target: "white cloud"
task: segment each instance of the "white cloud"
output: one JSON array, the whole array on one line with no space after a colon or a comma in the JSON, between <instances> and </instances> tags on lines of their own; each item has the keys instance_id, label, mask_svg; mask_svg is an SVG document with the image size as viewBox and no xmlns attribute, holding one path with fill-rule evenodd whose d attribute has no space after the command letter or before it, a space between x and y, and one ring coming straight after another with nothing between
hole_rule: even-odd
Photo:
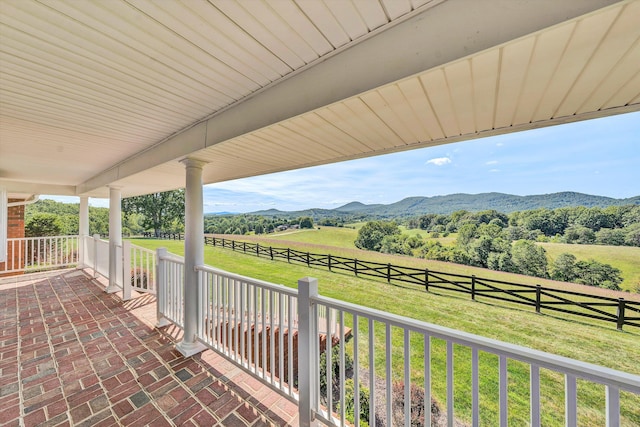
<instances>
[{"instance_id":1,"label":"white cloud","mask_svg":"<svg viewBox=\"0 0 640 427\"><path fill-rule=\"evenodd\" d=\"M498 164L498 161L496 160L491 160L493 161L488 161L484 164L487 165L493 165Z\"/></svg>"},{"instance_id":2,"label":"white cloud","mask_svg":"<svg viewBox=\"0 0 640 427\"><path fill-rule=\"evenodd\" d=\"M498 169L492 169L488 172L495 173L501 171Z\"/></svg>"},{"instance_id":3,"label":"white cloud","mask_svg":"<svg viewBox=\"0 0 640 427\"><path fill-rule=\"evenodd\" d=\"M441 158L436 158L428 160L426 163L429 164L433 164L437 166L442 166L451 163L451 159L447 157L439 157Z\"/></svg>"}]
</instances>

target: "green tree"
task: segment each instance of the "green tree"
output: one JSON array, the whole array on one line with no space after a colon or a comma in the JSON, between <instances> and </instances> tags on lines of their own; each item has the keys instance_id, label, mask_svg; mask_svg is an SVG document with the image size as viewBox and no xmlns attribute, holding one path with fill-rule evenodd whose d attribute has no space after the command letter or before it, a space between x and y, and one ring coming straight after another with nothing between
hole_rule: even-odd
<instances>
[{"instance_id":1,"label":"green tree","mask_svg":"<svg viewBox=\"0 0 640 427\"><path fill-rule=\"evenodd\" d=\"M299 225L301 229L312 229L313 227L313 222L312 218L308 217L304 217L300 219Z\"/></svg>"},{"instance_id":2,"label":"green tree","mask_svg":"<svg viewBox=\"0 0 640 427\"><path fill-rule=\"evenodd\" d=\"M627 226L623 229L625 233L625 244L629 246L640 246L640 223Z\"/></svg>"},{"instance_id":3,"label":"green tree","mask_svg":"<svg viewBox=\"0 0 640 427\"><path fill-rule=\"evenodd\" d=\"M624 245L625 241L625 234L624 230L619 228L615 229L609 228L602 228L596 232L596 243L603 245L613 245L615 246Z\"/></svg>"},{"instance_id":4,"label":"green tree","mask_svg":"<svg viewBox=\"0 0 640 427\"><path fill-rule=\"evenodd\" d=\"M468 245L477 235L477 225L470 223L466 223L458 228L458 232L457 243L460 246L464 247Z\"/></svg>"},{"instance_id":5,"label":"green tree","mask_svg":"<svg viewBox=\"0 0 640 427\"><path fill-rule=\"evenodd\" d=\"M562 253L554 260L552 267L552 278L556 280L568 282L574 281L577 277L576 266L576 256L570 253Z\"/></svg>"},{"instance_id":6,"label":"green tree","mask_svg":"<svg viewBox=\"0 0 640 427\"><path fill-rule=\"evenodd\" d=\"M595 242L595 232L589 228L585 227L581 225L574 225L567 228L564 234L564 238L567 243L590 244Z\"/></svg>"},{"instance_id":7,"label":"green tree","mask_svg":"<svg viewBox=\"0 0 640 427\"><path fill-rule=\"evenodd\" d=\"M56 236L60 235L63 228L63 224L58 215L51 213L36 213L27 220L25 224L25 237L33 237Z\"/></svg>"},{"instance_id":8,"label":"green tree","mask_svg":"<svg viewBox=\"0 0 640 427\"><path fill-rule=\"evenodd\" d=\"M596 286L614 290L620 290L620 285L623 281L620 270L608 264L601 263L592 259L585 261L579 261L575 264L577 277L574 282L591 286Z\"/></svg>"},{"instance_id":9,"label":"green tree","mask_svg":"<svg viewBox=\"0 0 640 427\"><path fill-rule=\"evenodd\" d=\"M158 237L161 231L169 229L172 225L174 220L178 219L180 222L184 223L184 190L174 190L170 191L126 198L122 200L122 210L126 218L129 214L136 213L143 215L142 225L147 229L153 229L156 237Z\"/></svg>"},{"instance_id":10,"label":"green tree","mask_svg":"<svg viewBox=\"0 0 640 427\"><path fill-rule=\"evenodd\" d=\"M397 235L401 235L401 230L395 222L383 221L370 221L365 224L358 232L355 242L355 246L361 249L380 251L383 239L387 236Z\"/></svg>"},{"instance_id":11,"label":"green tree","mask_svg":"<svg viewBox=\"0 0 640 427\"><path fill-rule=\"evenodd\" d=\"M513 264L517 272L528 275L539 277L547 277L547 264L546 251L541 247L529 240L520 240L515 242L511 251Z\"/></svg>"}]
</instances>

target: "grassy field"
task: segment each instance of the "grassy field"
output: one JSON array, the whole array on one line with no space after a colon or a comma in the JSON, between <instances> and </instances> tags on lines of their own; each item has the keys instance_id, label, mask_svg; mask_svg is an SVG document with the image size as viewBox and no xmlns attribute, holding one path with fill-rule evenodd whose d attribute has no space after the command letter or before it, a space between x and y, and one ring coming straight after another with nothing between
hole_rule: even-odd
<instances>
[{"instance_id":1,"label":"grassy field","mask_svg":"<svg viewBox=\"0 0 640 427\"><path fill-rule=\"evenodd\" d=\"M353 243L357 235L357 231L351 228L331 227L322 227L318 229L289 231L261 236L244 236L230 235L225 237L230 239L251 242L258 242L265 246L284 247L317 254L329 254L376 262L387 263L418 268L428 268L432 270L464 275L473 275L484 278L533 285L539 284L544 287L580 292L616 298L620 297L640 301L640 294L631 294L612 291L604 289L569 283L542 279L530 276L502 272L481 268L452 263L428 260L407 256L391 255L357 249ZM592 248L616 248L621 253L629 254L629 261L623 268L627 271L633 271L634 266L638 270L639 261L633 262L634 248L640 254L640 248L599 246L587 245ZM452 236L435 239L444 244L452 244ZM633 281L626 280L623 284L623 289L632 289ZM578 248L582 245L564 245L571 249ZM606 262L604 259L596 258L597 261ZM559 245L557 244L545 243L544 245ZM416 229L410 232L419 233ZM427 233L422 232L424 239Z\"/></svg>"},{"instance_id":2,"label":"grassy field","mask_svg":"<svg viewBox=\"0 0 640 427\"><path fill-rule=\"evenodd\" d=\"M205 247L205 262L210 265L251 277L295 287L299 278L310 276L318 278L321 295L331 297L448 327L636 374L640 374L640 331L633 327L620 333L611 325L596 325L579 321L563 320L522 310L504 308L481 302L473 302L468 299L424 292L355 277L257 257L212 247ZM510 394L510 425L524 425L528 416L527 370L518 363L509 364L509 380L515 391ZM579 425L593 426L604 425L604 388L581 383L579 387L580 407ZM550 372L543 372L543 405L549 412L542 421L544 425L563 425L563 380ZM467 355L468 350L456 349L455 392L456 412L461 419L468 421L469 412L470 368ZM483 409L482 421L484 425L496 425L497 401L493 397L497 388L497 378L489 374L480 377L481 402ZM441 403L446 399L446 385L442 374L445 364L444 342L435 340L432 350L433 362L433 394ZM623 394L623 426L640 426L640 396ZM162 246L177 254L183 254L183 242L146 240L133 240L135 244L151 248ZM412 376L414 381L421 382L420 362L421 342L412 336ZM402 370L397 368L404 356L400 353L402 336L393 335L394 373ZM497 358L482 352L481 359L482 372L495 372ZM305 239L312 235L317 242L323 230L312 232L302 232L279 237ZM380 331L376 330L377 358L384 356L384 346ZM263 241L262 245L280 246L282 240ZM406 261L412 261L407 257L399 257Z\"/></svg>"},{"instance_id":3,"label":"grassy field","mask_svg":"<svg viewBox=\"0 0 640 427\"><path fill-rule=\"evenodd\" d=\"M575 255L578 260L594 259L619 269L624 280L620 287L624 290L634 292L640 285L640 247L568 244L556 243L538 243L546 250L550 265L559 254L567 252ZM257 237L255 241L277 241L281 243L306 243L321 246L330 246L353 250L357 249L353 243L356 238L359 224L352 224L355 228L322 227L314 230L302 230L269 235L264 237ZM485 269L468 268L448 263L446 271L458 274L475 274L479 276L501 280L509 280L509 279L493 277L493 271ZM408 229L401 227L404 233L411 235L420 235L424 239L437 241L444 245L454 245L457 234L453 233L445 237L431 238L425 230ZM534 284L539 283L540 279L522 279L523 276L517 275L516 281L520 283ZM312 250L304 246L298 246L294 249L305 250ZM375 261L375 254L367 254L368 259ZM340 255L334 250L333 255ZM386 254L381 257L386 259ZM241 240L247 236L241 236Z\"/></svg>"},{"instance_id":4,"label":"grassy field","mask_svg":"<svg viewBox=\"0 0 640 427\"><path fill-rule=\"evenodd\" d=\"M575 255L578 260L583 260L594 259L597 261L608 264L619 269L624 280L621 286L624 290L635 291L637 286L640 292L640 247L616 246L592 245L585 245L554 243L538 243L547 251L547 255L550 260L556 259L559 254L567 252Z\"/></svg>"}]
</instances>

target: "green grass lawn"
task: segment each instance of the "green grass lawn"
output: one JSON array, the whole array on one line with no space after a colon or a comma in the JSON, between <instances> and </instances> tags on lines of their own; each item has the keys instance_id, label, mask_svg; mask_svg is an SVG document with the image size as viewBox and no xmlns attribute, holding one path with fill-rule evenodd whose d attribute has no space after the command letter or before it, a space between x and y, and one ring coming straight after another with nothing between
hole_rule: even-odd
<instances>
[{"instance_id":1,"label":"green grass lawn","mask_svg":"<svg viewBox=\"0 0 640 427\"><path fill-rule=\"evenodd\" d=\"M640 375L640 331L630 327L621 333L609 324L599 325L581 321L563 320L547 315L538 315L530 311L501 307L484 302L473 302L466 298L438 294L337 273L267 259L207 246L205 250L205 262L210 265L247 276L296 288L298 279L307 276L318 277L320 294L326 296L495 339L536 349ZM510 395L510 425L524 425L528 417L527 369L515 361L509 365L509 379L514 391ZM484 425L496 425L497 400L492 397L497 389L497 377L491 374L497 365L497 360L494 356L482 353L480 385ZM604 403L603 388L581 383L579 387L580 404L579 411L580 416L579 425L593 426L604 425L603 413ZM555 373L543 372L543 404L550 414L543 421L543 425L563 425L563 382ZM465 349L456 348L455 398L456 412L461 419L468 421L469 412L470 368ZM445 354L443 341L434 340L432 349L433 365L433 394L441 403L446 399L446 385L443 376ZM640 425L640 396L623 394L623 426ZM147 240L139 239L132 243L153 249L161 246L176 254L183 255L183 242ZM421 383L420 357L422 353L421 340L412 335L412 380ZM402 338L395 332L392 339L394 375L400 375ZM382 331L376 330L376 353L378 359L384 355ZM376 362L377 372L384 365ZM321 236L322 229L314 235Z\"/></svg>"}]
</instances>

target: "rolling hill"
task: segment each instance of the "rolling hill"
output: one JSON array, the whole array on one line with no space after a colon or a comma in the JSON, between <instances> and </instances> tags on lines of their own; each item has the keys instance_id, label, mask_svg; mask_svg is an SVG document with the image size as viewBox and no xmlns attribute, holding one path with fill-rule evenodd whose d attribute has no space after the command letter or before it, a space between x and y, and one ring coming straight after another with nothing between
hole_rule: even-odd
<instances>
[{"instance_id":1,"label":"rolling hill","mask_svg":"<svg viewBox=\"0 0 640 427\"><path fill-rule=\"evenodd\" d=\"M520 196L493 192L477 194L454 194L442 196L424 197L409 197L388 205L380 204L374 204L368 205L355 201L334 209L309 209L297 211L281 211L274 209L254 212L251 214L266 216L289 216L334 217L361 216L371 218L394 218L421 215L429 213L448 214L458 210L465 210L473 212L492 209L505 213L541 208L556 209L556 208L581 206L590 207L601 207L625 205L640 205L640 196L622 199L591 195L574 192L563 192L539 195Z\"/></svg>"}]
</instances>

